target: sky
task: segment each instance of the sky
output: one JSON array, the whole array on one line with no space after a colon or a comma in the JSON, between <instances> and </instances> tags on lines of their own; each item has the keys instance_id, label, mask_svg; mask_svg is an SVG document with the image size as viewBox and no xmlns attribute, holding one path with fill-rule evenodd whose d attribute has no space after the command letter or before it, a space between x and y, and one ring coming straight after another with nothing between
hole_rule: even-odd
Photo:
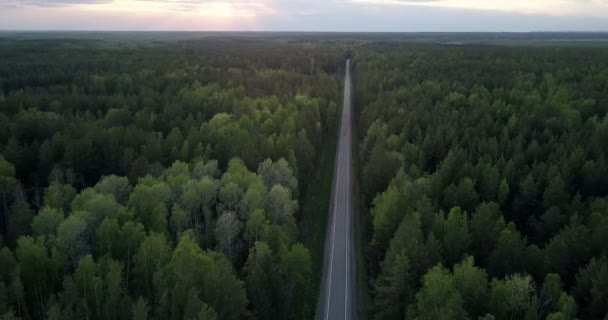
<instances>
[{"instance_id":1,"label":"sky","mask_svg":"<svg viewBox=\"0 0 608 320\"><path fill-rule=\"evenodd\" d=\"M512 31L516 32L537 31L608 31L608 0L381 0L128 0L0 0L0 30L141 30L145 31L166 30L211 31L367 31L371 32L464 31Z\"/></svg>"}]
</instances>

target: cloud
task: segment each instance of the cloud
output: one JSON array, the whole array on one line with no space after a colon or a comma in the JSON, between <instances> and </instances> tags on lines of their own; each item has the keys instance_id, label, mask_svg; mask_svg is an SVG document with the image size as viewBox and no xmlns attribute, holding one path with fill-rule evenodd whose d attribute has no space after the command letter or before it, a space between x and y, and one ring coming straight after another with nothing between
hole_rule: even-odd
<instances>
[{"instance_id":1,"label":"cloud","mask_svg":"<svg viewBox=\"0 0 608 320\"><path fill-rule=\"evenodd\" d=\"M49 7L62 6L78 5L87 4L96 4L109 3L113 0L0 0L0 6L12 6L16 7L23 6Z\"/></svg>"},{"instance_id":2,"label":"cloud","mask_svg":"<svg viewBox=\"0 0 608 320\"><path fill-rule=\"evenodd\" d=\"M235 12L233 13L269 15L278 14L319 14L325 12L333 12L346 5L352 5L352 0L330 0L326 1L318 0L0 0L0 7L58 7L96 5L104 5L103 8L113 11L124 10L128 11L137 10L155 10L160 9L164 10L188 12L205 10L210 11Z\"/></svg>"},{"instance_id":3,"label":"cloud","mask_svg":"<svg viewBox=\"0 0 608 320\"><path fill-rule=\"evenodd\" d=\"M501 0L485 0L481 1L477 0L352 0L360 4L367 4L391 6L426 6L440 8L447 8L477 10L483 10L524 14L559 15L567 15L571 16L576 15L599 16L608 17L608 0L511 0L507 1Z\"/></svg>"},{"instance_id":4,"label":"cloud","mask_svg":"<svg viewBox=\"0 0 608 320\"><path fill-rule=\"evenodd\" d=\"M43 29L150 30L254 30L289 31L307 30L312 31L519 31L542 30L608 30L608 0L394 0L0 0L0 29Z\"/></svg>"},{"instance_id":5,"label":"cloud","mask_svg":"<svg viewBox=\"0 0 608 320\"><path fill-rule=\"evenodd\" d=\"M365 10L371 7L381 7L396 8L424 6L439 8L445 8L479 10L484 10L525 14L566 15L608 16L608 0L454 0L312 0L0 0L0 6L50 7L67 6L98 5L102 4L114 6L119 9L140 7L141 9L160 8L167 10L180 11L204 10L211 11L264 15L275 14L320 14L335 13L348 9Z\"/></svg>"},{"instance_id":6,"label":"cloud","mask_svg":"<svg viewBox=\"0 0 608 320\"><path fill-rule=\"evenodd\" d=\"M265 10L266 6L263 2L242 0L243 1L215 1L193 0L137 0L131 3L128 7L138 7L138 4L144 7L150 8L151 7L160 8L172 11L185 12L192 12L205 13L209 15L232 16L253 16Z\"/></svg>"}]
</instances>

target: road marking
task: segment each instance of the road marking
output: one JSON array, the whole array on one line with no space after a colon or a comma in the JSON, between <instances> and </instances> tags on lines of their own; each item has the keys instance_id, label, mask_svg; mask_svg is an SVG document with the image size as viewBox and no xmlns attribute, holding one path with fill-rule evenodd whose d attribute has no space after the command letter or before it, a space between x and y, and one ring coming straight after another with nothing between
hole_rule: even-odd
<instances>
[{"instance_id":1,"label":"road marking","mask_svg":"<svg viewBox=\"0 0 608 320\"><path fill-rule=\"evenodd\" d=\"M345 82L350 76L349 68L350 64L350 58L347 61L347 71L345 79L344 100L339 132L339 146L337 160L337 171L334 198L335 196L334 202L332 220L332 235L330 257L330 265L328 283L328 293L325 307L326 309L325 319L329 320L329 315L331 296L334 251L335 247L335 232L337 221L338 195L340 188L340 174L342 154L342 148L344 144L342 140L342 134L345 127L345 119L349 120L346 116L346 112L345 110L348 104L350 107L350 97L346 98L350 95L350 82ZM348 244L349 235L349 221L347 218L346 228L347 232L346 233L346 276L345 309L345 319L347 319L348 291L348 271L349 267L348 254L349 242ZM350 162L350 154L346 161L347 167L346 186L347 184L346 198L347 202L346 207L346 216L348 219L349 201L349 188ZM350 146L346 146L349 154L350 152ZM348 129L346 133L350 133Z\"/></svg>"},{"instance_id":2,"label":"road marking","mask_svg":"<svg viewBox=\"0 0 608 320\"><path fill-rule=\"evenodd\" d=\"M338 193L340 182L339 175L340 177L340 163L342 147L341 139L342 131L342 126L343 124L341 119L339 134L339 145L337 161L337 166L336 183L334 197L335 197L334 202L332 220L332 238L331 242L330 263L327 300L325 308L326 308L326 315L325 319L328 320L329 318L329 312L330 306L332 281L333 267L333 263L335 235L336 221L338 198Z\"/></svg>"},{"instance_id":3,"label":"road marking","mask_svg":"<svg viewBox=\"0 0 608 320\"><path fill-rule=\"evenodd\" d=\"M348 289L349 277L348 278L349 270L349 245L350 231L349 206L350 202L349 198L350 190L349 180L350 176L350 143L352 142L348 139L347 152L347 158L346 163L347 167L346 178L346 241L346 263L345 300L344 315L345 319L348 319L348 297L349 293ZM347 76L349 81L348 84L345 84L345 95L344 100L346 101L348 94L348 102L349 112L347 122L350 121L350 109L351 105L350 96L350 58L347 62ZM347 133L349 139L350 137L350 132ZM346 87L348 87L348 92L346 88Z\"/></svg>"}]
</instances>

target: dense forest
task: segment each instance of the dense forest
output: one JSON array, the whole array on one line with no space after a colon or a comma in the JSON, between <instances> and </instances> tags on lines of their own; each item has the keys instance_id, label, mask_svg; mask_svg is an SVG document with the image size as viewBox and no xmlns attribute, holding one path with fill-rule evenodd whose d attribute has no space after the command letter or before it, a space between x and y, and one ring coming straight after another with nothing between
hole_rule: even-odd
<instances>
[{"instance_id":1,"label":"dense forest","mask_svg":"<svg viewBox=\"0 0 608 320\"><path fill-rule=\"evenodd\" d=\"M0 317L7 319L311 319L314 313L317 293L313 292L310 250L299 243L298 224L300 202L318 165L320 149L337 120L345 51L333 46L271 39L267 41L223 38L171 41L70 40L62 38L49 40L0 40L0 213Z\"/></svg>"},{"instance_id":2,"label":"dense forest","mask_svg":"<svg viewBox=\"0 0 608 320\"><path fill-rule=\"evenodd\" d=\"M355 81L359 171L368 239L365 251L374 319L608 319L608 53L605 48L505 47L417 45L379 46L355 51Z\"/></svg>"},{"instance_id":3,"label":"dense forest","mask_svg":"<svg viewBox=\"0 0 608 320\"><path fill-rule=\"evenodd\" d=\"M304 207L328 206L323 200L306 196L313 190L326 190L315 181L321 167L328 168L339 118L344 60L352 55L354 85L356 189L361 204L356 229L364 243L357 253L364 255L364 287L371 294L370 316L374 319L570 320L608 318L608 48L417 44L369 35L304 35L287 39L285 35L193 35L155 38L156 34L100 36L59 34L48 38L0 38L0 286L0 319L314 319L320 279L321 249L304 241L325 236L324 228L306 230Z\"/></svg>"}]
</instances>

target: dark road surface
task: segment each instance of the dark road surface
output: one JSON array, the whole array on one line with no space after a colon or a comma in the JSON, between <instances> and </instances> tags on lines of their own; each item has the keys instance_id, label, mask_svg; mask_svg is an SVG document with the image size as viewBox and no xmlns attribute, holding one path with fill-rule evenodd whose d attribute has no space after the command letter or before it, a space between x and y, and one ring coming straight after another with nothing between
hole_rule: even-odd
<instances>
[{"instance_id":1,"label":"dark road surface","mask_svg":"<svg viewBox=\"0 0 608 320\"><path fill-rule=\"evenodd\" d=\"M317 318L325 320L348 319L354 319L353 299L354 285L354 253L353 222L351 152L351 94L350 59L346 63L346 70L344 88L344 103L342 112L334 173L330 213L330 222L327 234L323 277Z\"/></svg>"}]
</instances>

